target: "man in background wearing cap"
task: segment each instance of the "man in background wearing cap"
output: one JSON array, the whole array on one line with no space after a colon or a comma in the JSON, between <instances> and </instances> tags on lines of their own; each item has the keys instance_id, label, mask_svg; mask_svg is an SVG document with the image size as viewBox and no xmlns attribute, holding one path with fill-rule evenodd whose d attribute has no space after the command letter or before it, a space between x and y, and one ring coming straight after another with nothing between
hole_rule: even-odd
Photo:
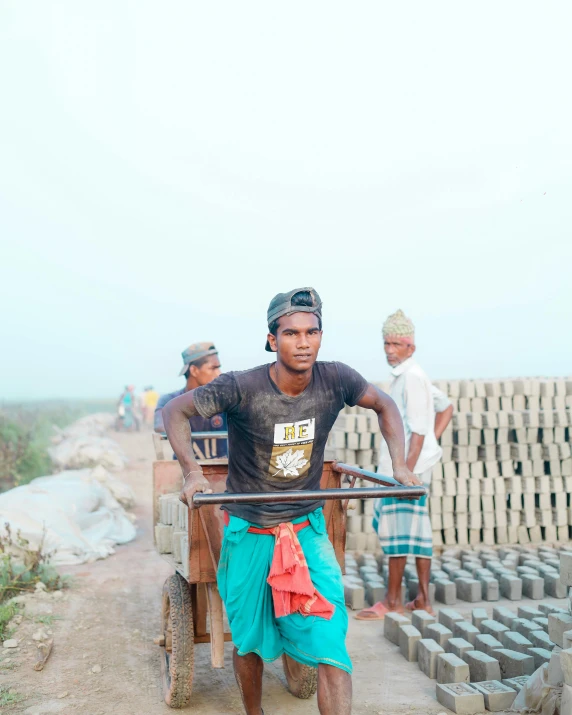
<instances>
[{"instance_id":1,"label":"man in background wearing cap","mask_svg":"<svg viewBox=\"0 0 572 715\"><path fill-rule=\"evenodd\" d=\"M217 351L213 343L209 342L194 343L182 352L183 364L179 376L185 376L186 384L184 388L164 395L159 398L154 414L154 431L160 433L165 433L163 421L163 409L168 402L184 393L211 382L221 374L221 366ZM197 459L223 458L228 456L227 440L223 439L193 440L193 447ZM227 419L224 413L207 418L197 415L190 418L191 428L193 432L227 431Z\"/></svg>"},{"instance_id":2,"label":"man in background wearing cap","mask_svg":"<svg viewBox=\"0 0 572 715\"><path fill-rule=\"evenodd\" d=\"M390 392L402 415L405 433L407 465L425 486L429 487L433 467L442 457L442 450L437 441L447 426L452 416L453 408L446 395L433 386L425 373L413 358L415 347L413 322L399 310L386 320L383 327L384 348L392 376ZM427 505L427 495L417 500L410 500L389 498L376 500L374 511L374 526L379 536L381 548L389 558L389 577L386 599L358 613L355 617L360 620L382 620L388 611L404 612L401 597L401 584L408 555L415 556L419 583L417 598L404 606L408 610L422 609L432 612L429 596L429 582L432 552L432 531ZM391 476L391 461L387 445L381 443L379 473Z\"/></svg>"},{"instance_id":3,"label":"man in background wearing cap","mask_svg":"<svg viewBox=\"0 0 572 715\"><path fill-rule=\"evenodd\" d=\"M395 478L407 486L420 483L405 465L403 422L393 400L343 363L316 361L322 338L321 300L313 288L300 288L276 296L269 306L266 350L276 353L276 362L241 372L230 372L171 401L163 410L166 432L182 467L184 479L180 500L192 506L195 492L211 490L190 448L189 419L199 414L206 418L223 411L228 417L230 451L226 490L231 493L319 490L328 435L343 405L358 405L375 410L387 444ZM321 715L348 715L351 711L351 662L345 646L347 620L341 571L326 532L321 500L277 503L224 505L226 526L218 570L218 585L225 604L234 643L234 669L247 715L261 715L263 663L273 661L285 653L299 663L318 669L318 704Z\"/></svg>"}]
</instances>

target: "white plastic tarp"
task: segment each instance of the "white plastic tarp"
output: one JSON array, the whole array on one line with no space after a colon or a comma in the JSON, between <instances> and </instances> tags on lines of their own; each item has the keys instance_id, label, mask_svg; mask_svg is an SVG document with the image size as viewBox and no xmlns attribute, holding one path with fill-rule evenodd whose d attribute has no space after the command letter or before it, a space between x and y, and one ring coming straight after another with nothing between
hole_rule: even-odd
<instances>
[{"instance_id":1,"label":"white plastic tarp","mask_svg":"<svg viewBox=\"0 0 572 715\"><path fill-rule=\"evenodd\" d=\"M56 565L82 563L106 557L114 552L114 545L127 543L135 537L135 528L127 513L105 484L106 476L104 470L85 470L66 471L50 476L37 478L28 484L0 494L0 533L4 532L6 522L14 533L19 531L33 548L38 548L45 530L44 552L53 554L52 563ZM123 485L122 496L128 498L129 488Z\"/></svg>"}]
</instances>

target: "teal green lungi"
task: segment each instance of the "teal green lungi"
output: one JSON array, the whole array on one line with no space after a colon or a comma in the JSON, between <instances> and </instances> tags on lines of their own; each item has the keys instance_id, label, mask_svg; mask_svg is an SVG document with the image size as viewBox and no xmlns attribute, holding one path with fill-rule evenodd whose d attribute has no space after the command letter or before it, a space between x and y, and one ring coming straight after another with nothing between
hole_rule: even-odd
<instances>
[{"instance_id":1,"label":"teal green lungi","mask_svg":"<svg viewBox=\"0 0 572 715\"><path fill-rule=\"evenodd\" d=\"M275 618L271 588L267 582L276 539L271 535L247 533L249 528L256 525L232 515L225 530L218 572L218 586L225 605L234 643L240 656L255 652L266 662L272 662L285 653L300 663L315 667L320 663L335 666L351 674L352 667L345 643L348 623L341 572L332 546L328 538L322 508L294 520L294 524L307 520L311 523L297 534L307 562L312 582L319 593L335 606L335 612L330 620L315 616L304 616L298 613L279 618Z\"/></svg>"}]
</instances>

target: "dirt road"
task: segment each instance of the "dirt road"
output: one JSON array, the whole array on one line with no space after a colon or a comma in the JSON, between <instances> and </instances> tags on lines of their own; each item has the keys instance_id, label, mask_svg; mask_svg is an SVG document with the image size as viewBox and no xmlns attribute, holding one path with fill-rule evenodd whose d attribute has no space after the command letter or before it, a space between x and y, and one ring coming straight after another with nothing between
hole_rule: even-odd
<instances>
[{"instance_id":1,"label":"dirt road","mask_svg":"<svg viewBox=\"0 0 572 715\"><path fill-rule=\"evenodd\" d=\"M116 436L131 461L122 477L136 492L138 536L131 544L118 548L115 555L105 560L65 570L74 576L74 585L62 599L47 597L38 601L37 609L51 612L53 619L35 615L24 620L16 635L21 641L20 648L7 654L0 649L0 685L13 691L11 698L20 701L4 708L5 712L32 715L47 713L98 715L147 715L173 712L163 703L160 685L159 648L152 643L159 630L160 598L162 584L171 571L153 549L151 515L151 463L154 457L149 433ZM434 698L435 684L420 673L416 663L407 663L383 637L381 623L367 624L350 619L349 649L354 663L354 713L361 715L400 713L422 713L431 715L444 712ZM225 670L211 670L208 645L197 646L192 708L185 711L203 715L239 715L243 713L231 666L231 647L228 643ZM265 669L263 705L267 715L308 715L318 712L315 698L305 702L295 699L285 689L280 661ZM36 647L30 636L39 628L38 618L46 621L54 637L54 651L44 671L33 671Z\"/></svg>"}]
</instances>

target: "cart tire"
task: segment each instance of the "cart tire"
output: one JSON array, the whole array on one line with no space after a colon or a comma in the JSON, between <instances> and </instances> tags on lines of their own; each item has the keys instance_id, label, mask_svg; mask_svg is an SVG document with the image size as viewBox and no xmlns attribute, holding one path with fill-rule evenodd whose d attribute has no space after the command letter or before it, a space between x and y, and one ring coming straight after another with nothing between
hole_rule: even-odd
<instances>
[{"instance_id":1,"label":"cart tire","mask_svg":"<svg viewBox=\"0 0 572 715\"><path fill-rule=\"evenodd\" d=\"M296 697L302 699L308 699L316 693L318 682L318 669L298 662L287 655L288 654L282 654L283 667L287 682L289 691Z\"/></svg>"},{"instance_id":2,"label":"cart tire","mask_svg":"<svg viewBox=\"0 0 572 715\"><path fill-rule=\"evenodd\" d=\"M180 574L176 573L166 580L163 588L162 603L162 630L165 640L161 665L162 679L165 702L172 708L182 708L190 704L194 667L194 631L191 592L187 582Z\"/></svg>"}]
</instances>

